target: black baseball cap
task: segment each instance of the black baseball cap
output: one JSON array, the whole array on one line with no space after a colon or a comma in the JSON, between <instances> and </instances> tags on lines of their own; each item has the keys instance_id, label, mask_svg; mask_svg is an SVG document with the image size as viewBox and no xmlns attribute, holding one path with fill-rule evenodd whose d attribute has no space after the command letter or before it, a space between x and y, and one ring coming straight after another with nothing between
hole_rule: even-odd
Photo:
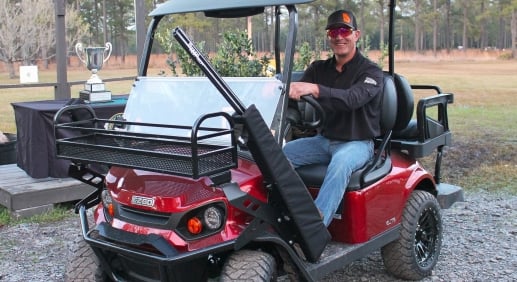
<instances>
[{"instance_id":1,"label":"black baseball cap","mask_svg":"<svg viewBox=\"0 0 517 282\"><path fill-rule=\"evenodd\" d=\"M348 27L354 30L357 30L357 23L356 19L354 15L351 11L347 10L340 10L333 12L328 18L327 24L325 29L327 30L332 28L347 27Z\"/></svg>"}]
</instances>

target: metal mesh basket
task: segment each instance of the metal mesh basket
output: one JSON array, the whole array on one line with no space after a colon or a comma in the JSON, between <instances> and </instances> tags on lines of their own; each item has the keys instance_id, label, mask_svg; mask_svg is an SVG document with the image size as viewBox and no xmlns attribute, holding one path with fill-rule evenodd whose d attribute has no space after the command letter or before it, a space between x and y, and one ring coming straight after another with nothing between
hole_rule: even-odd
<instances>
[{"instance_id":1,"label":"metal mesh basket","mask_svg":"<svg viewBox=\"0 0 517 282\"><path fill-rule=\"evenodd\" d=\"M116 120L117 126L106 127L116 129L103 129L99 124L112 123L116 121L93 118L86 120L59 123L56 116L55 128L57 157L71 160L76 163L97 163L159 172L195 178L216 174L237 166L237 150L233 135L233 125L230 129L214 128L201 128L202 119L191 128L168 125L129 122ZM125 125L136 125L149 127L170 128L176 128L193 132L190 138L177 136L148 134L119 130L115 128ZM230 142L215 142L216 137L223 137ZM224 113L209 114L211 117L219 115L231 118ZM58 138L59 135L65 135L68 137Z\"/></svg>"}]
</instances>

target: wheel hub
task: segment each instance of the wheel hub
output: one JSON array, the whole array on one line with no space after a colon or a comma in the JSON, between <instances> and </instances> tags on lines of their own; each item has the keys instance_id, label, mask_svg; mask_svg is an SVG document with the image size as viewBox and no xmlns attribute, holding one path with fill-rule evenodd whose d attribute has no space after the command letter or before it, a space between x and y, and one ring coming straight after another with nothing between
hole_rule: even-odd
<instances>
[{"instance_id":1,"label":"wheel hub","mask_svg":"<svg viewBox=\"0 0 517 282\"><path fill-rule=\"evenodd\" d=\"M431 208L425 208L422 212L419 218L418 223L415 234L415 242L414 246L415 250L415 254L418 264L422 267L426 267L428 263L432 262L435 254L435 249L440 231L437 223L438 221L437 216Z\"/></svg>"}]
</instances>

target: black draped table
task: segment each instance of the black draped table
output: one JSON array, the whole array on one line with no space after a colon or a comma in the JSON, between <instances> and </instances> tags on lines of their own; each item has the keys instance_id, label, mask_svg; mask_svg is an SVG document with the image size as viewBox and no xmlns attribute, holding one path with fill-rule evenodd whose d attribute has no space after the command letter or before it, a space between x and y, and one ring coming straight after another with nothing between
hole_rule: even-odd
<instances>
[{"instance_id":1,"label":"black draped table","mask_svg":"<svg viewBox=\"0 0 517 282\"><path fill-rule=\"evenodd\" d=\"M44 178L48 177L63 178L68 177L68 169L70 161L56 158L55 142L53 126L53 121L55 113L71 100L46 100L42 101L11 103L14 109L17 132L17 165L33 178ZM123 112L127 101L127 95L114 95L111 102L93 103L89 104L94 109L95 113L98 118L107 119L117 113Z\"/></svg>"}]
</instances>

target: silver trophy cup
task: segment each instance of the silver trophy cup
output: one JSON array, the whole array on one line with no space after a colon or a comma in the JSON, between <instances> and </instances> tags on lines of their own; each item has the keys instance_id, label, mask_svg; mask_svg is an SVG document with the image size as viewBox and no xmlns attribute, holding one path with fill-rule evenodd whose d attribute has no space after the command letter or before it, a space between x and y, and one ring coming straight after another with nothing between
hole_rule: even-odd
<instances>
[{"instance_id":1,"label":"silver trophy cup","mask_svg":"<svg viewBox=\"0 0 517 282\"><path fill-rule=\"evenodd\" d=\"M87 69L92 72L92 76L88 79L87 84L100 84L103 82L96 73L101 69L103 65L109 58L112 50L112 46L109 42L105 44L105 47L88 47L84 48L81 42L75 45L75 49L76 53L81 61L86 65Z\"/></svg>"}]
</instances>

